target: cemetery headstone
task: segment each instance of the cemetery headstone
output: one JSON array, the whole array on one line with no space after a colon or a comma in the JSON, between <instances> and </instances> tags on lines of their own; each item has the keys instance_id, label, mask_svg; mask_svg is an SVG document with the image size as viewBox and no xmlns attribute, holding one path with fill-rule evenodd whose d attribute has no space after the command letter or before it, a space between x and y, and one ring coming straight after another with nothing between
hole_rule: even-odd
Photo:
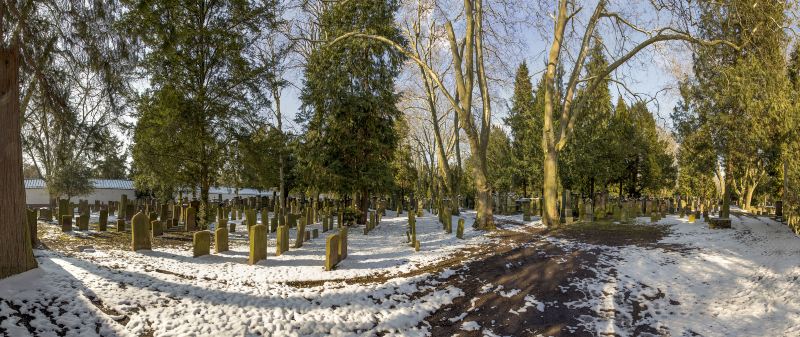
<instances>
[{"instance_id":1,"label":"cemetery headstone","mask_svg":"<svg viewBox=\"0 0 800 337\"><path fill-rule=\"evenodd\" d=\"M61 226L62 232L67 232L72 231L72 215L64 215L62 216L61 217Z\"/></svg>"},{"instance_id":2,"label":"cemetery headstone","mask_svg":"<svg viewBox=\"0 0 800 337\"><path fill-rule=\"evenodd\" d=\"M163 234L163 226L161 221L159 220L155 220L151 221L151 229L152 235L153 237L162 236Z\"/></svg>"},{"instance_id":3,"label":"cemetery headstone","mask_svg":"<svg viewBox=\"0 0 800 337\"><path fill-rule=\"evenodd\" d=\"M99 231L105 231L107 230L108 216L108 210L100 210L99 212L98 227Z\"/></svg>"},{"instance_id":4,"label":"cemetery headstone","mask_svg":"<svg viewBox=\"0 0 800 337\"><path fill-rule=\"evenodd\" d=\"M186 210L185 230L188 231L192 231L197 230L196 214L196 210L195 208L190 206Z\"/></svg>"},{"instance_id":5,"label":"cemetery headstone","mask_svg":"<svg viewBox=\"0 0 800 337\"><path fill-rule=\"evenodd\" d=\"M131 224L132 230L131 234L132 248L133 251L142 250L150 250L151 248L150 232L148 228L149 226L149 217L142 212L140 212L132 217Z\"/></svg>"},{"instance_id":6,"label":"cemetery headstone","mask_svg":"<svg viewBox=\"0 0 800 337\"><path fill-rule=\"evenodd\" d=\"M211 233L206 230L201 230L203 231L198 231L193 234L193 257L198 257L210 254L210 249Z\"/></svg>"},{"instance_id":7,"label":"cemetery headstone","mask_svg":"<svg viewBox=\"0 0 800 337\"><path fill-rule=\"evenodd\" d=\"M258 263L258 262L267 258L267 227L263 225L256 225L251 227L249 231L250 243L250 250L248 263L251 265Z\"/></svg>"},{"instance_id":8,"label":"cemetery headstone","mask_svg":"<svg viewBox=\"0 0 800 337\"><path fill-rule=\"evenodd\" d=\"M328 271L332 271L338 262L339 238L339 234L333 234L326 237L325 270Z\"/></svg>"},{"instance_id":9,"label":"cemetery headstone","mask_svg":"<svg viewBox=\"0 0 800 337\"><path fill-rule=\"evenodd\" d=\"M288 250L288 226L278 226L277 230L276 239L276 256L280 256L284 252Z\"/></svg>"},{"instance_id":10,"label":"cemetery headstone","mask_svg":"<svg viewBox=\"0 0 800 337\"><path fill-rule=\"evenodd\" d=\"M88 231L89 229L89 215L85 213L82 214L78 216L77 222L79 230L84 231Z\"/></svg>"},{"instance_id":11,"label":"cemetery headstone","mask_svg":"<svg viewBox=\"0 0 800 337\"><path fill-rule=\"evenodd\" d=\"M34 209L26 209L26 218L27 224L30 230L29 234L31 243L35 245L38 240L38 222L37 211Z\"/></svg>"},{"instance_id":12,"label":"cemetery headstone","mask_svg":"<svg viewBox=\"0 0 800 337\"><path fill-rule=\"evenodd\" d=\"M298 248L302 247L304 237L305 233L305 228L306 226L305 219L300 219L299 226L297 230L297 234L294 246L294 248Z\"/></svg>"},{"instance_id":13,"label":"cemetery headstone","mask_svg":"<svg viewBox=\"0 0 800 337\"><path fill-rule=\"evenodd\" d=\"M347 257L348 251L348 246L347 248L348 240L348 227L343 227L340 229L339 234L339 242L338 257L337 261L341 261L345 259Z\"/></svg>"}]
</instances>

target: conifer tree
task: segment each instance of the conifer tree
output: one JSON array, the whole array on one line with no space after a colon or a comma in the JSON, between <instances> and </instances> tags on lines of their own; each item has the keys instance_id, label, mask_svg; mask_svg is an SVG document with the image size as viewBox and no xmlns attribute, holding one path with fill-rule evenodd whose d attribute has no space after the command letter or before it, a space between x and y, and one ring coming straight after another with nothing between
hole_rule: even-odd
<instances>
[{"instance_id":1,"label":"conifer tree","mask_svg":"<svg viewBox=\"0 0 800 337\"><path fill-rule=\"evenodd\" d=\"M786 20L785 3L748 0L729 0L701 4L700 32L706 38L732 41L742 47L738 50L719 46L698 49L694 61L695 78L693 83L690 106L698 116L701 125L707 126L716 153L720 158L725 172L722 217L728 217L729 204L734 191L739 195L743 207L749 207L751 198L756 188L764 181L770 167L774 167L777 156L782 125L789 107L787 95L789 87L786 71L785 57L786 35L781 27ZM751 29L740 29L740 27L754 27Z\"/></svg>"},{"instance_id":2,"label":"conifer tree","mask_svg":"<svg viewBox=\"0 0 800 337\"><path fill-rule=\"evenodd\" d=\"M511 107L508 116L503 120L510 129L512 139L511 143L513 156L513 184L521 188L523 196L529 196L532 191L532 175L537 171L535 165L537 161L535 149L539 147L534 140L541 137L540 132L536 133L532 125L534 110L534 94L527 65L524 61L517 69L514 84L514 93L511 99Z\"/></svg>"},{"instance_id":3,"label":"conifer tree","mask_svg":"<svg viewBox=\"0 0 800 337\"><path fill-rule=\"evenodd\" d=\"M576 122L574 137L561 158L561 169L560 173L562 184L565 188L582 190L593 198L596 187L606 188L612 177L614 149L610 146L611 142L609 127L613 111L609 86L610 78L606 79L591 90L581 89L577 95L579 104L574 108L582 117ZM587 77L600 76L600 72L607 67L607 62L602 50L602 44L596 40L591 50L585 68L587 73Z\"/></svg>"},{"instance_id":4,"label":"conifer tree","mask_svg":"<svg viewBox=\"0 0 800 337\"><path fill-rule=\"evenodd\" d=\"M348 39L338 43L322 47L314 51L307 60L305 71L305 83L301 97L304 111L302 116L306 123L306 134L305 169L313 172L319 177L315 187L322 191L330 191L343 195L356 196L361 210L365 210L371 193L386 191L391 185L392 173L391 164L398 141L394 126L400 112L396 106L399 95L395 90L394 81L400 70L404 59L401 53L387 44L368 39ZM400 2L393 0L374 1L350 1L338 2L329 7L320 18L321 36L340 36L351 31L360 31L385 37L401 44L405 43L394 19ZM362 213L358 223L366 223L366 213Z\"/></svg>"},{"instance_id":5,"label":"conifer tree","mask_svg":"<svg viewBox=\"0 0 800 337\"><path fill-rule=\"evenodd\" d=\"M202 211L209 200L209 190L215 183L227 158L226 146L234 137L238 128L254 117L258 108L251 105L251 98L258 96L258 85L271 68L262 66L255 58L256 47L264 32L275 28L274 2L254 2L243 0L227 0L211 2L190 0L151 1L147 0L125 0L129 10L123 18L121 27L141 44L141 60L139 67L149 75L150 87L140 101L138 119L134 132L134 145L132 150L135 164L134 177L139 187L169 191L178 188L199 188ZM200 220L203 225L208 219L204 212L200 212Z\"/></svg>"}]
</instances>

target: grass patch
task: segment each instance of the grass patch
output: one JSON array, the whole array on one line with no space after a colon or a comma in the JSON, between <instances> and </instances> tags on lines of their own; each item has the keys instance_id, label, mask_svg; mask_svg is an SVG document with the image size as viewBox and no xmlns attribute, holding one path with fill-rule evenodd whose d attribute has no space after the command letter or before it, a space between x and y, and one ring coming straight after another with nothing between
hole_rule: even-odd
<instances>
[{"instance_id":1,"label":"grass patch","mask_svg":"<svg viewBox=\"0 0 800 337\"><path fill-rule=\"evenodd\" d=\"M630 245L642 245L655 243L669 233L668 226L660 225L646 225L624 222L616 223L610 220L601 220L590 222L578 222L556 229L552 235L574 239L589 243L615 246Z\"/></svg>"}]
</instances>

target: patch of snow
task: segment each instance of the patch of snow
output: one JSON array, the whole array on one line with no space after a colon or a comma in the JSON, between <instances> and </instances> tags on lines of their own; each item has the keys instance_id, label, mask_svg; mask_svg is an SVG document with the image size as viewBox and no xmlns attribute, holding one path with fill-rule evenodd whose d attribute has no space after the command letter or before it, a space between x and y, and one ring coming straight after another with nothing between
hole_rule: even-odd
<instances>
[{"instance_id":1,"label":"patch of snow","mask_svg":"<svg viewBox=\"0 0 800 337\"><path fill-rule=\"evenodd\" d=\"M663 335L682 335L693 334L719 336L800 336L800 257L800 239L784 225L767 218L733 217L733 229L711 230L703 223L690 224L687 220L674 216L667 216L659 224L670 226L671 233L659 243L681 246L678 250L632 246L616 247L596 246L559 239L550 240L567 249L598 249L602 251L597 264L593 269L597 276L591 279L573 280L571 291L581 291L588 295L586 299L563 304L571 308L588 308L596 312L596 317L581 316L581 327L601 334L632 335L637 326L648 326ZM635 321L633 314L634 307L638 303L641 311Z\"/></svg>"},{"instance_id":2,"label":"patch of snow","mask_svg":"<svg viewBox=\"0 0 800 337\"><path fill-rule=\"evenodd\" d=\"M499 291L498 294L503 297L508 298L512 297L518 294L521 291L518 289L511 289L513 290L505 291Z\"/></svg>"},{"instance_id":3,"label":"patch of snow","mask_svg":"<svg viewBox=\"0 0 800 337\"><path fill-rule=\"evenodd\" d=\"M465 313L461 313L459 316L453 317L448 319L449 321L455 323L455 322L463 320L467 315L466 311Z\"/></svg>"},{"instance_id":4,"label":"patch of snow","mask_svg":"<svg viewBox=\"0 0 800 337\"><path fill-rule=\"evenodd\" d=\"M539 301L532 295L526 295L524 299L525 303L520 309L516 310L510 310L510 312L519 315L519 313L526 312L528 308L536 306L534 307L540 312L545 312L545 305L543 302Z\"/></svg>"},{"instance_id":5,"label":"patch of snow","mask_svg":"<svg viewBox=\"0 0 800 337\"><path fill-rule=\"evenodd\" d=\"M481 328L479 324L477 322L473 321L470 321L462 323L461 328L461 330L470 331L476 331L480 329Z\"/></svg>"},{"instance_id":6,"label":"patch of snow","mask_svg":"<svg viewBox=\"0 0 800 337\"><path fill-rule=\"evenodd\" d=\"M275 256L275 233L268 237L268 258L255 265L248 265L249 241L247 230L241 229L229 235L231 251L193 258L190 243L169 248L155 246L153 250L134 252L110 249L94 252L94 247L86 247L68 256L54 251L34 250L41 268L0 281L0 316L7 317L0 327L12 335L30 335L20 318L25 314L34 317L29 323L41 335L51 335L63 326L69 336L139 335L146 333L162 336L205 335L355 335L424 336L430 327L423 319L464 294L461 289L440 284L436 274L424 274L408 277L399 276L445 260L469 247L502 240L472 228L473 212L464 212L466 222L463 241L443 231L435 216L429 214L417 218L417 239L422 242L423 252L417 252L405 242L407 217L387 217L367 235L363 235L360 228L350 229L348 256L334 271L324 272L325 236L334 232L321 233L321 224L308 226L320 230L320 237L304 243L303 247ZM348 284L340 280L371 276L376 274L390 278L387 282L372 284ZM286 282L316 281L318 285L307 287L294 287ZM438 273L438 278L447 278L457 274L452 268ZM74 231L66 235L86 236L92 232ZM47 232L55 238L65 235L56 230ZM293 228L289 233L292 243L298 232ZM40 226L58 226L40 222Z\"/></svg>"}]
</instances>

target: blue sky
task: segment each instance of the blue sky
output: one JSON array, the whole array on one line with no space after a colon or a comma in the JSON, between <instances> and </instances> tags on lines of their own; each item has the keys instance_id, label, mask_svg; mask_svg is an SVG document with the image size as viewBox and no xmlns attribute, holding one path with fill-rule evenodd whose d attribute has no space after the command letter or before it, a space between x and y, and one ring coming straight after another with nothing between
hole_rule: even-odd
<instances>
[{"instance_id":1,"label":"blue sky","mask_svg":"<svg viewBox=\"0 0 800 337\"><path fill-rule=\"evenodd\" d=\"M675 87L676 79L662 66L666 62L652 47L618 70L617 75L624 78L624 83L634 91L650 96L655 96L656 100L650 102L649 107L655 118L658 125L666 128L670 127L669 115L677 101L675 90L664 90ZM543 71L547 51L549 47L549 42L545 42L534 32L525 35L525 50L521 52L517 61L508 61L516 65L526 60L531 71L534 84ZM293 121L295 114L300 110L299 89L295 87L290 87L284 90L281 109L288 120L284 122L289 128L299 132L299 128ZM619 93L623 93L626 101L631 102L633 99L621 86L611 83L612 102L616 102ZM502 119L507 113L505 105L494 105L493 123L498 124L502 123ZM509 85L502 88L500 96L505 99L510 99L513 87ZM292 80L295 86L302 86L299 70Z\"/></svg>"}]
</instances>

